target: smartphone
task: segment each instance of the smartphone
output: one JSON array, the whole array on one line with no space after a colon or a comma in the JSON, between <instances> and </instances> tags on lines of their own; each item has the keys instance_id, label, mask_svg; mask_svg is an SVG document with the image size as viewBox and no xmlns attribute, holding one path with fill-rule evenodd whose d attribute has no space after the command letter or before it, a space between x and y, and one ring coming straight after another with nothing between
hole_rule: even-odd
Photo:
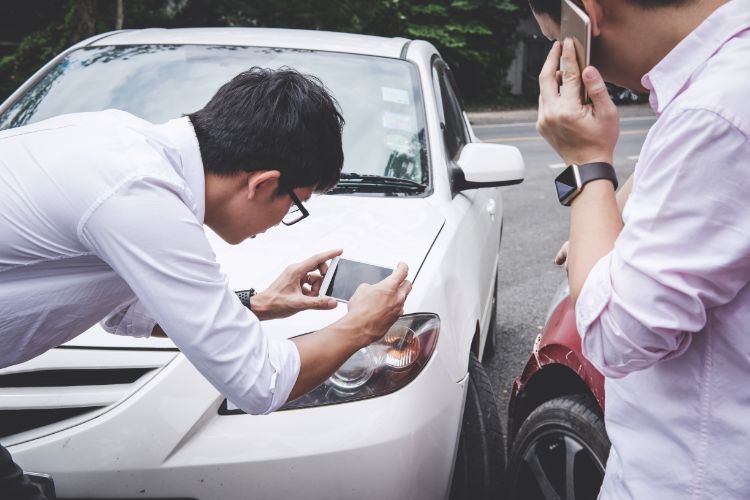
<instances>
[{"instance_id":1,"label":"smartphone","mask_svg":"<svg viewBox=\"0 0 750 500\"><path fill-rule=\"evenodd\" d=\"M332 261L321 285L321 294L331 297L341 302L348 302L356 290L358 286L364 283L370 284L374 284L381 281L392 274L394 270L362 262L336 257Z\"/></svg>"},{"instance_id":2,"label":"smartphone","mask_svg":"<svg viewBox=\"0 0 750 500\"><path fill-rule=\"evenodd\" d=\"M561 0L561 27L560 40L561 44L566 38L573 38L579 70L579 75L590 63L591 29L591 23L589 18L582 8L577 5L571 0ZM583 103L588 103L588 96L582 81L581 82L581 98ZM560 66L561 71L565 71L564 62L561 58Z\"/></svg>"}]
</instances>

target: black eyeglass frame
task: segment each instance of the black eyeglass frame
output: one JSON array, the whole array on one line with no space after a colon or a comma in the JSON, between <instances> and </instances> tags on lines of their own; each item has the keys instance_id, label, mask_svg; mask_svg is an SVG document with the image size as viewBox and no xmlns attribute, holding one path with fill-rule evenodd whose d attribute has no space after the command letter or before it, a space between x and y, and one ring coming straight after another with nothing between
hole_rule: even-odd
<instances>
[{"instance_id":1,"label":"black eyeglass frame","mask_svg":"<svg viewBox=\"0 0 750 500\"><path fill-rule=\"evenodd\" d=\"M290 222L285 222L282 218L282 224L286 226L290 226L295 224L299 222L309 216L309 212L304 206L301 201L293 191L289 188L288 193L296 207L297 211L299 211L301 215L295 219ZM288 212L287 216L290 214Z\"/></svg>"}]
</instances>

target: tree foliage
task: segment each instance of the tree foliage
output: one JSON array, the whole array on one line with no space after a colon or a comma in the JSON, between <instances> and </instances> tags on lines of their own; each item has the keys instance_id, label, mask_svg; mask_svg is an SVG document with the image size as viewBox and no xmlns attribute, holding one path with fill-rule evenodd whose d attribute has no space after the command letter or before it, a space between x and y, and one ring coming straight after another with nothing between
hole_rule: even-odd
<instances>
[{"instance_id":1,"label":"tree foliage","mask_svg":"<svg viewBox=\"0 0 750 500\"><path fill-rule=\"evenodd\" d=\"M470 102L495 102L507 92L505 77L513 56L517 39L516 30L521 12L512 0L276 0L272 2L257 0L124 0L123 28L218 26L278 27L336 31L424 39L434 44L452 67L465 98ZM117 3L93 0L70 0L66 1L38 0L34 2L14 2L12 7L3 8L3 18L16 21L15 31L3 31L21 40L13 51L4 56L0 53L0 98L6 96L36 69L64 48L91 34L113 30L118 18Z\"/></svg>"}]
</instances>

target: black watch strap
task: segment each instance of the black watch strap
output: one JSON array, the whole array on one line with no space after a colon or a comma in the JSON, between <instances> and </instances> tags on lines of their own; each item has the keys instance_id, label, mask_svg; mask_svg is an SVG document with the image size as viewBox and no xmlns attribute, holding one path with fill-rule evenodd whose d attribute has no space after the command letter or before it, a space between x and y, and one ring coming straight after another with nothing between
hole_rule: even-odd
<instances>
[{"instance_id":1,"label":"black watch strap","mask_svg":"<svg viewBox=\"0 0 750 500\"><path fill-rule=\"evenodd\" d=\"M606 179L611 181L615 190L618 188L618 183L615 170L611 164L603 162L596 162L579 165L578 167L581 183L581 188L591 181L601 179Z\"/></svg>"},{"instance_id":2,"label":"black watch strap","mask_svg":"<svg viewBox=\"0 0 750 500\"><path fill-rule=\"evenodd\" d=\"M250 288L252 289L235 291L235 292L239 299L242 304L249 309L251 308L251 297L257 293L254 288Z\"/></svg>"}]
</instances>

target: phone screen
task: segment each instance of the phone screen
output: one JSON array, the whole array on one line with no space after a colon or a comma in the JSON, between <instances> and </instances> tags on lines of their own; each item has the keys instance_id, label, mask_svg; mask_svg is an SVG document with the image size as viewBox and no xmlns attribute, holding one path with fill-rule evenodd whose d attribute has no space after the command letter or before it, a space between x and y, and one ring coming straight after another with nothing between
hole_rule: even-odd
<instances>
[{"instance_id":1,"label":"phone screen","mask_svg":"<svg viewBox=\"0 0 750 500\"><path fill-rule=\"evenodd\" d=\"M335 269L329 285L325 291L325 295L344 301L349 301L359 285L363 283L374 284L381 281L393 273L394 270L341 258L338 260L338 264Z\"/></svg>"},{"instance_id":2,"label":"phone screen","mask_svg":"<svg viewBox=\"0 0 750 500\"><path fill-rule=\"evenodd\" d=\"M579 70L579 73L590 64L590 52L591 34L590 19L582 9L574 4L572 0L561 0L561 25L560 42L562 42L567 38L572 38L574 42ZM588 100L582 81L581 84L581 92L583 103ZM561 59L561 70L566 70L563 66L563 62Z\"/></svg>"}]
</instances>

